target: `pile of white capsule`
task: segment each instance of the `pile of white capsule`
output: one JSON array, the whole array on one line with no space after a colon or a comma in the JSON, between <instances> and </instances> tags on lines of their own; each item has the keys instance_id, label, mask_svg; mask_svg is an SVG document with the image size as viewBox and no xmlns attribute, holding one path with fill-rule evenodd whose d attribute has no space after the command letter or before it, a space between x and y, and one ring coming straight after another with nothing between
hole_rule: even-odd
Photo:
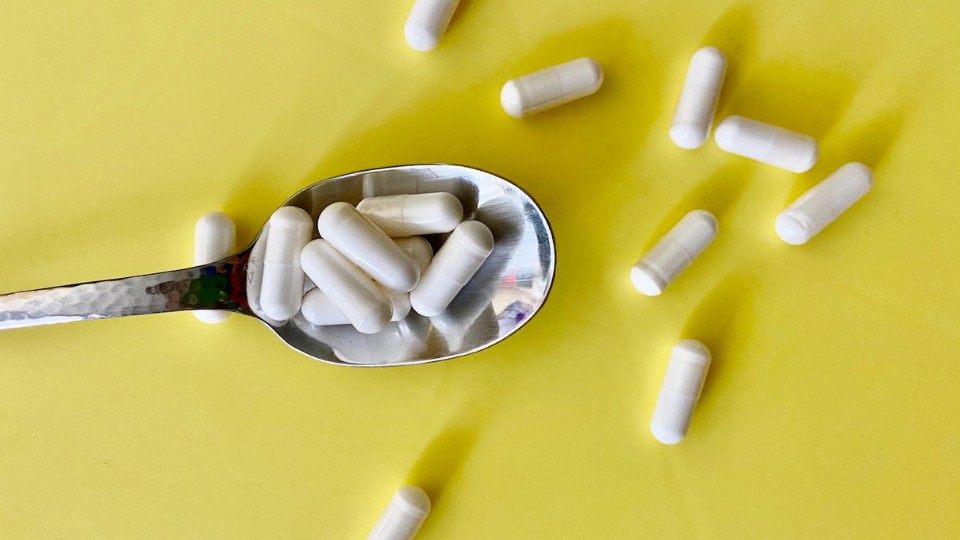
<instances>
[{"instance_id":1,"label":"pile of white capsule","mask_svg":"<svg viewBox=\"0 0 960 540\"><path fill-rule=\"evenodd\" d=\"M801 245L806 243L864 195L873 186L872 170L860 163L851 161L802 195L777 216L774 226L779 237L788 244ZM651 422L651 430L655 438L666 444L676 444L686 435L694 408L699 398L710 361L710 353L706 346L696 340L684 340L674 347L660 391ZM630 277L635 289L646 296L657 296L712 243L718 232L718 221L709 211L698 209L687 214L631 268ZM811 137L776 126L738 116L729 116L718 123L714 136L717 146L724 151L797 173L809 171L817 161L819 150L817 142ZM671 140L682 149L695 149L705 144L710 134L727 65L725 54L715 47L704 47L695 52L691 60L669 133Z\"/></svg>"},{"instance_id":2,"label":"pile of white capsule","mask_svg":"<svg viewBox=\"0 0 960 540\"><path fill-rule=\"evenodd\" d=\"M351 325L359 332L369 334L380 332L392 321L403 320L412 310L426 317L435 317L443 312L494 250L494 235L482 222L464 219L462 204L456 196L445 192L366 197L355 207L347 202L336 202L323 209L315 227L311 215L299 207L284 206L269 218L259 298L260 308L265 316L277 322L288 321L301 312L306 321L317 326ZM233 248L235 232L233 224L222 212L204 215L197 224L195 242L195 264L207 264L229 255ZM448 235L436 254L423 235ZM198 317L207 322L221 322L225 316L212 317L208 312L199 312ZM305 278L309 278L314 286L304 292Z\"/></svg>"}]
</instances>

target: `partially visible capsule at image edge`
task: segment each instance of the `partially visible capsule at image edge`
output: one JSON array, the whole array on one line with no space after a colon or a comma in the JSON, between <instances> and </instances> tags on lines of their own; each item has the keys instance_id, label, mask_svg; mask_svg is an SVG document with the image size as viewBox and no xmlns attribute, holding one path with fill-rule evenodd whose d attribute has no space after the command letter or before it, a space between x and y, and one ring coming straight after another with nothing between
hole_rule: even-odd
<instances>
[{"instance_id":1,"label":"partially visible capsule at image edge","mask_svg":"<svg viewBox=\"0 0 960 540\"><path fill-rule=\"evenodd\" d=\"M431 510L431 503L427 494L420 487L407 485L400 488L396 491L387 507L376 523L368 536L366 540L410 540L414 538Z\"/></svg>"},{"instance_id":2,"label":"partially visible capsule at image edge","mask_svg":"<svg viewBox=\"0 0 960 540\"><path fill-rule=\"evenodd\" d=\"M435 48L448 26L459 3L459 0L416 0L405 24L404 31L405 38L411 48L421 52L427 52Z\"/></svg>"}]
</instances>

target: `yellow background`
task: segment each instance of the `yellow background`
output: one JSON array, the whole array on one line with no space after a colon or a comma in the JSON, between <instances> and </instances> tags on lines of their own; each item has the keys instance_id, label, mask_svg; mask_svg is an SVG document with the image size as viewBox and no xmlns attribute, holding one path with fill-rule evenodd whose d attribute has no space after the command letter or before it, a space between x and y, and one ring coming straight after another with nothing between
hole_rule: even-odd
<instances>
[{"instance_id":1,"label":"yellow background","mask_svg":"<svg viewBox=\"0 0 960 540\"><path fill-rule=\"evenodd\" d=\"M316 363L290 350L256 321L236 316L221 326L206 326L184 313L0 332L0 538L364 538L395 488L407 481L424 485L436 503L420 538L942 538L960 536L960 212L960 6L949 1L733 2L465 0L438 49L425 55L407 48L401 30L412 1L357 0L82 2L7 0L0 19L0 290L10 291L182 267L191 263L193 222L205 211L224 210L235 218L244 244L288 194L319 179L373 166L442 161L478 166L508 177L535 196L552 222L560 257L554 290L544 309L522 332L488 351L446 363L398 369L358 370ZM689 57L705 43L725 49L731 65L717 118L736 113L811 134L821 142L821 159L811 173L795 175L722 153L711 143L691 153L672 146L667 131ZM852 159L875 167L875 190L804 248L782 244L772 231L775 214L808 187ZM671 346L683 336L704 340L714 352L713 366L688 438L675 448L656 444L646 428ZM660 298L641 297L629 286L629 265L684 213L699 206L716 212L722 229L716 243ZM499 110L499 88L507 79L583 55L595 57L607 72L598 95L521 122Z\"/></svg>"}]
</instances>

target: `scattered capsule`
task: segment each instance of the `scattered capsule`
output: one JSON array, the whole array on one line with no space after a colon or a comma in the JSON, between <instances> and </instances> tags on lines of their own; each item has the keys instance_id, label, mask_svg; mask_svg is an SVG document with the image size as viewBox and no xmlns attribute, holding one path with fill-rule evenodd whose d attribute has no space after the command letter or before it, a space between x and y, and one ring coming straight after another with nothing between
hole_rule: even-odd
<instances>
[{"instance_id":1,"label":"scattered capsule","mask_svg":"<svg viewBox=\"0 0 960 540\"><path fill-rule=\"evenodd\" d=\"M508 81L503 87L501 93L501 105L506 113L515 118L520 118L565 104L569 102L595 93L603 83L604 73L601 65L591 58L584 57L551 67Z\"/></svg>"},{"instance_id":2,"label":"scattered capsule","mask_svg":"<svg viewBox=\"0 0 960 540\"><path fill-rule=\"evenodd\" d=\"M324 293L317 287L307 292L302 300L301 313L308 322L317 326L331 326L352 324L350 320L331 298ZM383 292L391 303L391 312L390 321L399 321L406 317L411 309L408 293Z\"/></svg>"},{"instance_id":3,"label":"scattered capsule","mask_svg":"<svg viewBox=\"0 0 960 540\"><path fill-rule=\"evenodd\" d=\"M704 210L696 210L687 214L632 267L630 275L634 287L641 293L648 296L656 296L662 293L665 288L715 239L718 228L716 219L711 213Z\"/></svg>"},{"instance_id":4,"label":"scattered capsule","mask_svg":"<svg viewBox=\"0 0 960 540\"><path fill-rule=\"evenodd\" d=\"M418 284L410 293L410 300L413 310L426 317L433 317L444 311L493 251L494 245L493 235L485 225L477 221L468 220L461 223L455 228L433 259Z\"/></svg>"},{"instance_id":5,"label":"scattered capsule","mask_svg":"<svg viewBox=\"0 0 960 540\"><path fill-rule=\"evenodd\" d=\"M357 205L356 209L389 236L393 238L451 232L463 219L463 207L459 200L453 195L443 192L436 193L410 194L365 198Z\"/></svg>"},{"instance_id":6,"label":"scattered capsule","mask_svg":"<svg viewBox=\"0 0 960 540\"><path fill-rule=\"evenodd\" d=\"M380 287L371 280L364 272L345 257L326 240L314 240L304 247L300 256L301 264L304 271L317 286L318 290L332 301L336 307L360 333L375 333L383 329L389 322L393 312L391 301Z\"/></svg>"},{"instance_id":7,"label":"scattered capsule","mask_svg":"<svg viewBox=\"0 0 960 540\"><path fill-rule=\"evenodd\" d=\"M873 178L871 170L861 163L852 162L844 165L828 177L802 195L776 217L775 226L777 233L784 242L794 245L801 245L806 243L868 192L872 188Z\"/></svg>"},{"instance_id":8,"label":"scattered capsule","mask_svg":"<svg viewBox=\"0 0 960 540\"><path fill-rule=\"evenodd\" d=\"M397 238L393 240L402 250L416 262L420 270L421 276L425 271L432 259L434 254L433 249L427 240L418 236L404 238Z\"/></svg>"},{"instance_id":9,"label":"scattered capsule","mask_svg":"<svg viewBox=\"0 0 960 540\"><path fill-rule=\"evenodd\" d=\"M416 262L374 224L348 203L338 202L325 207L318 220L319 234L343 255L388 290L396 292L408 292L418 283L420 273Z\"/></svg>"},{"instance_id":10,"label":"scattered capsule","mask_svg":"<svg viewBox=\"0 0 960 540\"><path fill-rule=\"evenodd\" d=\"M403 486L396 491L388 506L375 525L369 535L367 540L411 540L417 533L430 511L431 505L429 498L421 488L414 486Z\"/></svg>"},{"instance_id":11,"label":"scattered capsule","mask_svg":"<svg viewBox=\"0 0 960 540\"><path fill-rule=\"evenodd\" d=\"M660 390L650 425L653 436L662 443L670 445L678 443L685 437L697 402L701 393L711 359L710 353L706 346L695 340L683 340L673 347L671 357Z\"/></svg>"},{"instance_id":12,"label":"scattered capsule","mask_svg":"<svg viewBox=\"0 0 960 540\"><path fill-rule=\"evenodd\" d=\"M722 51L714 47L703 47L694 53L691 59L684 84L669 133L671 139L679 147L685 149L694 149L704 145L709 136L726 70L726 59Z\"/></svg>"},{"instance_id":13,"label":"scattered capsule","mask_svg":"<svg viewBox=\"0 0 960 540\"><path fill-rule=\"evenodd\" d=\"M212 263L231 255L235 249L236 237L236 228L230 217L221 212L210 212L202 216L197 222L195 228L194 251L193 264L197 266ZM194 310L194 314L200 321L211 324L223 322L229 315L229 311L219 310Z\"/></svg>"},{"instance_id":14,"label":"scattered capsule","mask_svg":"<svg viewBox=\"0 0 960 540\"><path fill-rule=\"evenodd\" d=\"M285 321L294 317L300 308L303 292L304 273L300 265L300 254L305 245L310 241L313 233L313 220L307 212L297 207L287 206L279 209L270 217L266 243L260 297L261 308L268 317L277 321Z\"/></svg>"},{"instance_id":15,"label":"scattered capsule","mask_svg":"<svg viewBox=\"0 0 960 540\"><path fill-rule=\"evenodd\" d=\"M797 173L806 172L814 166L818 156L818 145L813 138L775 126L737 116L730 116L720 122L714 134L716 143L722 150Z\"/></svg>"},{"instance_id":16,"label":"scattered capsule","mask_svg":"<svg viewBox=\"0 0 960 540\"><path fill-rule=\"evenodd\" d=\"M459 3L459 0L416 0L404 28L405 39L412 48L421 52L426 52L435 48L440 38L446 30Z\"/></svg>"}]
</instances>

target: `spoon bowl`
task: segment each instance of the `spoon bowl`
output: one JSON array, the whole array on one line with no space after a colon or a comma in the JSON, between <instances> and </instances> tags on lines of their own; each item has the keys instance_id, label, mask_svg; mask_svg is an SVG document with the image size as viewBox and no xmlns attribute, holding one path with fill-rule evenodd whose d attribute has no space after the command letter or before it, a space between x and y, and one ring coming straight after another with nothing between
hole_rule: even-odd
<instances>
[{"instance_id":1,"label":"spoon bowl","mask_svg":"<svg viewBox=\"0 0 960 540\"><path fill-rule=\"evenodd\" d=\"M260 310L259 294L263 273L263 257L270 224L264 226L250 245L238 253L215 262L181 270L0 295L0 329L194 309L222 309L257 318L292 348L319 361L352 366L392 366L418 364L449 359L482 350L515 333L544 305L555 275L555 243L546 217L530 196L508 180L471 167L438 164L401 166L368 170L331 178L306 187L288 199L283 205L301 207L316 220L325 207L340 200L355 205L365 197L409 193L449 192L460 199L466 219L476 219L489 227L495 238L495 250L443 314L429 319L413 313L376 334L362 334L350 326L315 327L298 314L288 321L273 321ZM428 238L437 250L444 238L437 236ZM314 285L307 280L305 291Z\"/></svg>"}]
</instances>

